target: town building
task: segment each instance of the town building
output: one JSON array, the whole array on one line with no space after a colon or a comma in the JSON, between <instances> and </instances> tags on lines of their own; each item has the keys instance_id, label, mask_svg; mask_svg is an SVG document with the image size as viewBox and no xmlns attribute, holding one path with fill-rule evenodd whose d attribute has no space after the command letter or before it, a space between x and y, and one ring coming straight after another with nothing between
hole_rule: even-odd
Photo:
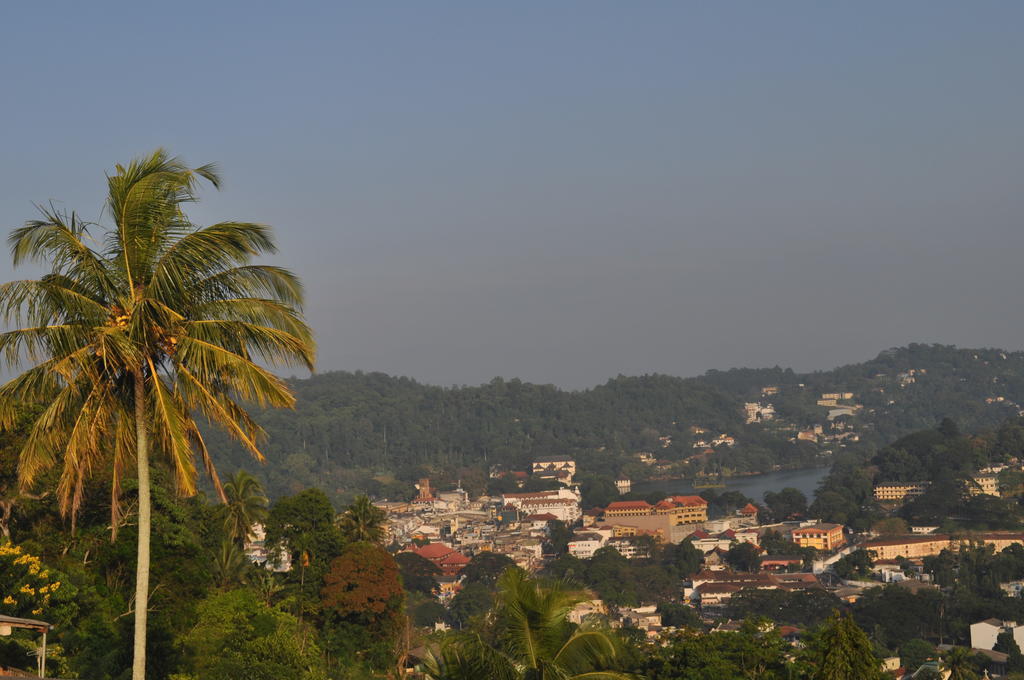
<instances>
[{"instance_id":1,"label":"town building","mask_svg":"<svg viewBox=\"0 0 1024 680\"><path fill-rule=\"evenodd\" d=\"M456 575L470 562L469 558L454 550L449 546L442 543L428 543L422 546L413 546L409 551L429 561L439 568L443 575L451 577Z\"/></svg>"},{"instance_id":2,"label":"town building","mask_svg":"<svg viewBox=\"0 0 1024 680\"><path fill-rule=\"evenodd\" d=\"M971 495L984 495L999 496L998 479L995 475L978 475L973 477L973 484L968 485L968 490Z\"/></svg>"},{"instance_id":3,"label":"town building","mask_svg":"<svg viewBox=\"0 0 1024 680\"><path fill-rule=\"evenodd\" d=\"M873 491L875 499L881 502L894 503L902 503L909 499L915 498L924 494L928 486L928 482L913 482L909 483L893 482L876 485Z\"/></svg>"},{"instance_id":4,"label":"town building","mask_svg":"<svg viewBox=\"0 0 1024 680\"><path fill-rule=\"evenodd\" d=\"M825 552L832 552L846 543L843 524L819 523L814 525L796 528L791 531L791 540L799 546L804 548L808 547Z\"/></svg>"},{"instance_id":5,"label":"town building","mask_svg":"<svg viewBox=\"0 0 1024 680\"><path fill-rule=\"evenodd\" d=\"M609 504L605 509L604 513L606 518L631 517L648 516L653 514L653 507L645 501L617 501Z\"/></svg>"},{"instance_id":6,"label":"town building","mask_svg":"<svg viewBox=\"0 0 1024 680\"><path fill-rule=\"evenodd\" d=\"M759 422L765 422L773 419L775 415L775 411L772 404L763 405L759 402L748 402L744 404L745 420L747 424L751 424Z\"/></svg>"},{"instance_id":7,"label":"town building","mask_svg":"<svg viewBox=\"0 0 1024 680\"><path fill-rule=\"evenodd\" d=\"M986 532L957 538L944 534L914 535L867 541L860 546L872 553L877 560L894 559L898 557L913 559L936 555L946 549L956 551L961 545L982 544L992 546L996 554L1012 544L1024 545L1024 532Z\"/></svg>"},{"instance_id":8,"label":"town building","mask_svg":"<svg viewBox=\"0 0 1024 680\"><path fill-rule=\"evenodd\" d=\"M998 619L991 618L970 625L970 639L972 648L977 649L992 650L997 642L998 635L1003 631L1011 633L1018 647L1024 648L1024 626L1012 621L1002 621Z\"/></svg>"}]
</instances>

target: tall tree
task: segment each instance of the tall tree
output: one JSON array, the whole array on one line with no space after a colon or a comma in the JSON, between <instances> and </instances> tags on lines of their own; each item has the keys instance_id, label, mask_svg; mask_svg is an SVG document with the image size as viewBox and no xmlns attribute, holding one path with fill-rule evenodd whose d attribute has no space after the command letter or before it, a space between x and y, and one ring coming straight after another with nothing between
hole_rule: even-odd
<instances>
[{"instance_id":1,"label":"tall tree","mask_svg":"<svg viewBox=\"0 0 1024 680\"><path fill-rule=\"evenodd\" d=\"M297 364L312 369L314 352L311 332L301 316L302 288L296 276L278 267L251 264L252 258L276 250L267 225L229 221L200 228L188 219L183 208L196 200L200 180L219 186L219 177L212 165L191 169L161 149L108 175L106 209L113 224L103 227L51 208L40 208L41 217L12 232L9 240L15 266L31 261L50 266L42 278L9 282L0 287L0 311L16 328L0 335L0 350L9 365L20 367L25 360L35 365L0 388L0 426L13 428L18 405L42 405L18 457L21 487L30 488L43 470L58 464L61 469L57 490L61 511L74 517L82 502L85 482L91 472L111 470L112 526L118 527L120 483L134 461L138 478L138 523L133 680L145 678L151 520L150 456L155 454L169 465L180 493L195 493L197 454L223 497L212 460L195 421L196 414L224 428L258 459L263 459L257 443L262 431L240 404L247 401L264 406L291 407L295 401L287 385L263 365Z\"/></svg>"},{"instance_id":2,"label":"tall tree","mask_svg":"<svg viewBox=\"0 0 1024 680\"><path fill-rule=\"evenodd\" d=\"M950 673L947 680L977 680L978 676L972 661L970 650L964 647L953 647L944 655L943 660L945 668Z\"/></svg>"},{"instance_id":3,"label":"tall tree","mask_svg":"<svg viewBox=\"0 0 1024 680\"><path fill-rule=\"evenodd\" d=\"M872 645L867 635L856 624L850 614L840 614L837 610L826 622L807 648L807 656L814 669L811 678L815 680L874 680L881 677L881 668L879 660L874 656Z\"/></svg>"},{"instance_id":4,"label":"tall tree","mask_svg":"<svg viewBox=\"0 0 1024 680\"><path fill-rule=\"evenodd\" d=\"M338 522L343 536L350 542L359 542L380 543L384 537L384 525L386 514L382 509L374 505L366 495L359 495L354 500L340 516Z\"/></svg>"},{"instance_id":5,"label":"tall tree","mask_svg":"<svg viewBox=\"0 0 1024 680\"><path fill-rule=\"evenodd\" d=\"M228 536L239 543L243 543L251 536L253 524L267 520L269 501L257 479L244 470L240 470L224 484L225 506L225 528Z\"/></svg>"},{"instance_id":6,"label":"tall tree","mask_svg":"<svg viewBox=\"0 0 1024 680\"><path fill-rule=\"evenodd\" d=\"M624 680L631 676L612 670L618 658L618 647L607 634L598 630L582 630L568 622L567 616L574 606L590 596L580 591L570 590L560 583L547 584L531 578L519 569L509 568L498 581L498 596L492 619L493 631L454 635L436 655L429 655L425 665L427 676L433 680L465 680L482 677L510 680L571 680L578 678L592 680Z\"/></svg>"}]
</instances>

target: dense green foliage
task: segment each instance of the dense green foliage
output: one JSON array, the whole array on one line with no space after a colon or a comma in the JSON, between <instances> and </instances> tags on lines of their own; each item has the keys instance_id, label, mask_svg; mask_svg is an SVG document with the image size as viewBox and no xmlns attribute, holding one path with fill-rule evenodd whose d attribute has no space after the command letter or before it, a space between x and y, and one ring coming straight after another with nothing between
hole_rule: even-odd
<instances>
[{"instance_id":1,"label":"dense green foliage","mask_svg":"<svg viewBox=\"0 0 1024 680\"><path fill-rule=\"evenodd\" d=\"M674 464L673 474L766 471L776 466L803 467L822 463L820 446L791 440L792 430L779 429L782 421L798 426L826 423L826 408L815 405L822 392L851 391L863 408L848 420L859 430L864 447L878 447L914 431L935 426L945 417L952 416L966 432L993 428L1017 411L1016 403L1024 403L1024 353L962 349L936 345L914 345L881 353L874 360L805 375L782 369L713 371L697 379L662 376L618 377L590 390L572 391L498 378L482 386L441 388L378 373L331 372L289 382L297 397L296 413L261 412L255 418L270 433L268 466L258 470L272 496L295 493L309 486L324 487L332 498L348 498L361 491L373 496L409 497L414 480L427 474L441 483L459 480L474 493L485 489L487 468L494 465L523 470L535 456L568 453L576 457L582 469L581 481L591 506L615 499L611 482L619 473L639 480L652 471L629 456L638 451L652 451L659 459ZM704 427L709 433L729 432L738 439L735 447L719 446L711 459L682 462L694 454L692 426ZM778 413L777 421L743 425L742 403L746 401L772 402ZM246 465L240 449L213 432L210 441L237 465ZM898 375L915 368L914 382L901 385ZM761 397L763 386L779 386L779 394Z\"/></svg>"}]
</instances>

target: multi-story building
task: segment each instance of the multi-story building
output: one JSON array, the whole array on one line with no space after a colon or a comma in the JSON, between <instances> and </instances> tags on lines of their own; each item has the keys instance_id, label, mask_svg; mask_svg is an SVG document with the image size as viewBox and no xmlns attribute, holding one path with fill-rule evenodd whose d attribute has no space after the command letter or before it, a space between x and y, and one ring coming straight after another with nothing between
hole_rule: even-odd
<instances>
[{"instance_id":1,"label":"multi-story building","mask_svg":"<svg viewBox=\"0 0 1024 680\"><path fill-rule=\"evenodd\" d=\"M760 402L744 403L745 419L747 424L772 420L776 414L772 404L762 405Z\"/></svg>"},{"instance_id":2,"label":"multi-story building","mask_svg":"<svg viewBox=\"0 0 1024 680\"><path fill-rule=\"evenodd\" d=\"M957 550L961 545L982 544L992 546L996 554L1011 545L1024 545L1024 532L986 532L958 538L954 538L946 534L915 535L867 541L860 546L874 554L874 559L879 560L893 559L900 557L911 559L937 555L943 550Z\"/></svg>"},{"instance_id":3,"label":"multi-story building","mask_svg":"<svg viewBox=\"0 0 1024 680\"><path fill-rule=\"evenodd\" d=\"M914 498L924 494L928 486L927 482L913 482L909 483L897 482L879 484L874 487L874 496L876 500L883 502L903 503L909 498Z\"/></svg>"},{"instance_id":4,"label":"multi-story building","mask_svg":"<svg viewBox=\"0 0 1024 680\"><path fill-rule=\"evenodd\" d=\"M654 507L645 501L617 501L609 504L605 509L605 517L630 517L647 516L653 514Z\"/></svg>"},{"instance_id":5,"label":"multi-story building","mask_svg":"<svg viewBox=\"0 0 1024 680\"><path fill-rule=\"evenodd\" d=\"M973 484L968 485L968 490L971 495L986 495L999 496L998 483L998 478L994 475L978 475L973 477Z\"/></svg>"},{"instance_id":6,"label":"multi-story building","mask_svg":"<svg viewBox=\"0 0 1024 680\"><path fill-rule=\"evenodd\" d=\"M996 644L999 634L1003 632L1009 632L1019 647L1024 646L1024 626L1011 621L1003 621L992 618L970 625L970 640L972 648L977 649L992 650Z\"/></svg>"},{"instance_id":7,"label":"multi-story building","mask_svg":"<svg viewBox=\"0 0 1024 680\"><path fill-rule=\"evenodd\" d=\"M532 464L532 475L536 477L543 478L554 479L565 484L571 484L577 469L575 461L570 457L562 455L547 456L536 459Z\"/></svg>"},{"instance_id":8,"label":"multi-story building","mask_svg":"<svg viewBox=\"0 0 1024 680\"><path fill-rule=\"evenodd\" d=\"M510 508L528 515L550 513L562 521L569 523L575 522L582 514L579 506L580 496L578 489L561 488L553 491L510 493L503 494L501 503L503 507Z\"/></svg>"},{"instance_id":9,"label":"multi-story building","mask_svg":"<svg viewBox=\"0 0 1024 680\"><path fill-rule=\"evenodd\" d=\"M672 496L661 501L653 507L653 514L661 514L668 515L672 525L694 524L708 521L708 503L706 499L695 495L687 495L685 496Z\"/></svg>"},{"instance_id":10,"label":"multi-story building","mask_svg":"<svg viewBox=\"0 0 1024 680\"><path fill-rule=\"evenodd\" d=\"M573 540L569 541L568 546L568 550L569 554L580 559L589 559L599 549L605 545L608 537L598 532L587 532L574 535Z\"/></svg>"},{"instance_id":11,"label":"multi-story building","mask_svg":"<svg viewBox=\"0 0 1024 680\"><path fill-rule=\"evenodd\" d=\"M814 525L796 528L791 531L791 540L801 547L810 547L820 551L830 552L845 544L844 525L827 523L819 523Z\"/></svg>"}]
</instances>

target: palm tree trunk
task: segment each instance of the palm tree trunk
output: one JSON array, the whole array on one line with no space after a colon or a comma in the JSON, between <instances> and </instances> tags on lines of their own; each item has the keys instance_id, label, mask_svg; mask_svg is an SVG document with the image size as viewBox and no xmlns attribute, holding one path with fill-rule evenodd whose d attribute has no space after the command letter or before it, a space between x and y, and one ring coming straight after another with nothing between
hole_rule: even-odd
<instances>
[{"instance_id":1,"label":"palm tree trunk","mask_svg":"<svg viewBox=\"0 0 1024 680\"><path fill-rule=\"evenodd\" d=\"M150 473L148 459L149 449L148 434L145 419L145 396L142 369L136 371L134 378L134 399L137 441L138 491L138 519L137 562L134 630L134 648L132 680L145 680L146 670L146 648L150 560L151 503Z\"/></svg>"}]
</instances>

